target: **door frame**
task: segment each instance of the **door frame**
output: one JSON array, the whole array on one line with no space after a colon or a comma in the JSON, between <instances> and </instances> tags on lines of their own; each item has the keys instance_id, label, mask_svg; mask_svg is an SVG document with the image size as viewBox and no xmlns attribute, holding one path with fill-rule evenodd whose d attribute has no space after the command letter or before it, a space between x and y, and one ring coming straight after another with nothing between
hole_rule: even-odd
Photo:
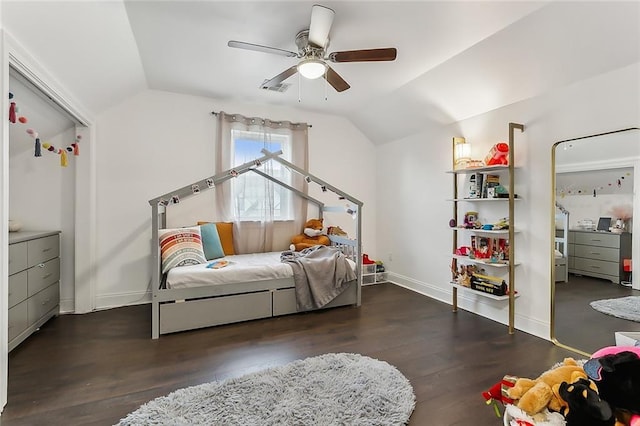
<instances>
[{"instance_id":1,"label":"door frame","mask_svg":"<svg viewBox=\"0 0 640 426\"><path fill-rule=\"evenodd\" d=\"M76 169L75 230L75 280L74 313L90 312L95 309L96 201L96 170L95 127L87 109L70 94L26 49L5 30L0 27L0 76L3 93L9 93L9 71L12 67L61 108L77 125L76 130L82 137L82 161L78 161ZM8 244L4 243L0 245L0 324L0 414L7 403L8 356ZM8 241L9 198L9 136L8 115L9 105L8 96L3 96L0 106L4 117L0 135L0 145L2 149L0 197L2 201L0 211L0 240L4 242Z\"/></svg>"}]
</instances>

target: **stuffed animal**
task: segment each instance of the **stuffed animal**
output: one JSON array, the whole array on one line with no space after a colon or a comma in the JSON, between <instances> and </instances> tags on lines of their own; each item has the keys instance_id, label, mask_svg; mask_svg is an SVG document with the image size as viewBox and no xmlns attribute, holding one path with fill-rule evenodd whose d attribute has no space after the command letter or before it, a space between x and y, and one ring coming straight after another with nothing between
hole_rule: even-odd
<instances>
[{"instance_id":1,"label":"stuffed animal","mask_svg":"<svg viewBox=\"0 0 640 426\"><path fill-rule=\"evenodd\" d=\"M610 405L599 397L596 387L591 380L582 378L571 384L564 382L559 385L559 394L567 403L567 407L563 409L562 413L566 420L567 426L614 426L616 422Z\"/></svg>"},{"instance_id":2,"label":"stuffed animal","mask_svg":"<svg viewBox=\"0 0 640 426\"><path fill-rule=\"evenodd\" d=\"M323 219L309 219L304 225L303 233L292 237L291 242L292 243L290 249L293 251L300 251L306 248L318 245L330 245L330 239L322 233L323 227Z\"/></svg>"},{"instance_id":3,"label":"stuffed animal","mask_svg":"<svg viewBox=\"0 0 640 426\"><path fill-rule=\"evenodd\" d=\"M631 425L640 421L640 348L636 347L615 346L604 348L594 353L591 359L585 363L584 367L590 379L594 381L599 390L600 397L609 403L621 425Z\"/></svg>"},{"instance_id":4,"label":"stuffed animal","mask_svg":"<svg viewBox=\"0 0 640 426\"><path fill-rule=\"evenodd\" d=\"M560 396L558 392L561 383L565 382L570 383L574 383L580 378L587 378L585 371L573 358L565 358L562 364L543 373L537 379L519 378L513 387L508 390L508 396L512 399L516 400L517 407L523 410L530 415L534 415L546 408L553 411L559 412L568 405Z\"/></svg>"}]
</instances>

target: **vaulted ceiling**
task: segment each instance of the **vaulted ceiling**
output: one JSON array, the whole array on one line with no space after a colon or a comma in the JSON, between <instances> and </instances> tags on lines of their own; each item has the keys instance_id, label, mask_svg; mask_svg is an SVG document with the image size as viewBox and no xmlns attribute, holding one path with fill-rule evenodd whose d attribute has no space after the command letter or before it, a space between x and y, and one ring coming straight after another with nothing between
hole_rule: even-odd
<instances>
[{"instance_id":1,"label":"vaulted ceiling","mask_svg":"<svg viewBox=\"0 0 640 426\"><path fill-rule=\"evenodd\" d=\"M560 87L640 61L640 2L413 1L333 1L321 3L335 10L328 52L393 46L399 51L394 62L335 63L331 65L352 87L340 94L321 80L306 80L294 75L284 82L291 85L283 93L259 89L262 83L297 63L295 58L227 47L228 40L238 40L297 52L294 35L308 27L313 3L306 1L42 1L3 1L1 11L3 28L30 52L89 111L96 115L146 88L252 103L279 105L344 116L361 129L375 144L396 140L432 125L454 122L554 90Z\"/></svg>"}]
</instances>

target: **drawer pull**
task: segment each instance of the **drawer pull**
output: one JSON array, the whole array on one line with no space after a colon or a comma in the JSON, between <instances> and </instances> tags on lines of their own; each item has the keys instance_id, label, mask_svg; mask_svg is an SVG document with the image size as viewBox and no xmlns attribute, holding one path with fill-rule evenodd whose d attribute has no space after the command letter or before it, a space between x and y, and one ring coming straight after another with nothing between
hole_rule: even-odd
<instances>
[{"instance_id":1,"label":"drawer pull","mask_svg":"<svg viewBox=\"0 0 640 426\"><path fill-rule=\"evenodd\" d=\"M41 263L37 265L39 268L43 268L46 266L42 263Z\"/></svg>"},{"instance_id":2,"label":"drawer pull","mask_svg":"<svg viewBox=\"0 0 640 426\"><path fill-rule=\"evenodd\" d=\"M600 267L598 266L592 265L591 268L594 269L600 269Z\"/></svg>"},{"instance_id":3,"label":"drawer pull","mask_svg":"<svg viewBox=\"0 0 640 426\"><path fill-rule=\"evenodd\" d=\"M49 273L45 275L41 278L44 279L45 279L51 276L52 274L53 273Z\"/></svg>"},{"instance_id":4,"label":"drawer pull","mask_svg":"<svg viewBox=\"0 0 640 426\"><path fill-rule=\"evenodd\" d=\"M595 255L600 255L600 253L598 252L590 252L590 254Z\"/></svg>"},{"instance_id":5,"label":"drawer pull","mask_svg":"<svg viewBox=\"0 0 640 426\"><path fill-rule=\"evenodd\" d=\"M46 299L46 300L42 302L42 304L43 306L49 304L50 300L51 299Z\"/></svg>"},{"instance_id":6,"label":"drawer pull","mask_svg":"<svg viewBox=\"0 0 640 426\"><path fill-rule=\"evenodd\" d=\"M45 253L51 250L53 248L45 248L47 249L43 249L42 252Z\"/></svg>"}]
</instances>

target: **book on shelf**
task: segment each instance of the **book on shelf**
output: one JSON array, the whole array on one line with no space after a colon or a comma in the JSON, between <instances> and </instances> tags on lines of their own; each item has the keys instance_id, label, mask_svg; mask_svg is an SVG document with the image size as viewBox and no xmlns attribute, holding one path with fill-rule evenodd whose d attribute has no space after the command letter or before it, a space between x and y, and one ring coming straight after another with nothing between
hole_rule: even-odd
<instances>
[{"instance_id":1,"label":"book on shelf","mask_svg":"<svg viewBox=\"0 0 640 426\"><path fill-rule=\"evenodd\" d=\"M482 198L496 198L495 192L495 188L500 185L500 176L495 174L486 174L483 179Z\"/></svg>"},{"instance_id":2,"label":"book on shelf","mask_svg":"<svg viewBox=\"0 0 640 426\"><path fill-rule=\"evenodd\" d=\"M483 174L478 172L479 173L473 173L469 175L468 181L467 186L468 184L468 190L466 198L472 199L476 199L481 198L482 192L483 178Z\"/></svg>"}]
</instances>

